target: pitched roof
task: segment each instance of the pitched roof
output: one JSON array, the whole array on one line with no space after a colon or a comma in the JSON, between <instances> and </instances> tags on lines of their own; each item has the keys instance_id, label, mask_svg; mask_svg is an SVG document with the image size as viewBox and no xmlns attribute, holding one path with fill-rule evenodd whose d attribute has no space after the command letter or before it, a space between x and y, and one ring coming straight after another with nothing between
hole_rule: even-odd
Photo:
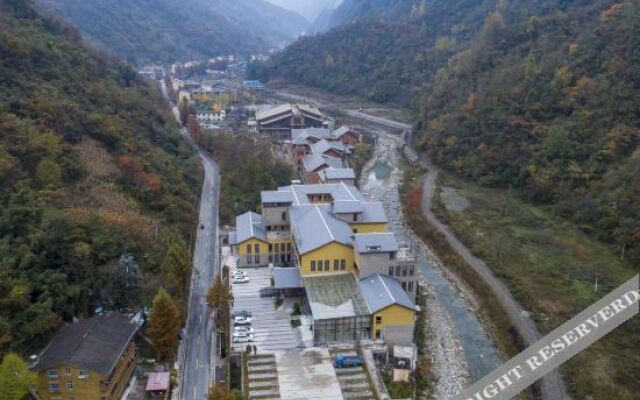
<instances>
[{"instance_id":1,"label":"pitched roof","mask_svg":"<svg viewBox=\"0 0 640 400\"><path fill-rule=\"evenodd\" d=\"M375 313L394 304L416 311L416 307L403 289L400 283L395 279L388 276L378 274L374 274L360 280L358 284L363 297L369 309L370 313Z\"/></svg>"},{"instance_id":2,"label":"pitched roof","mask_svg":"<svg viewBox=\"0 0 640 400\"><path fill-rule=\"evenodd\" d=\"M320 194L330 194L333 201L351 201L355 200L364 202L365 198L355 186L350 185L340 182L341 183L321 184L291 185L291 186L278 187L278 191L287 191L292 193L294 201L293 204L298 205L310 204L309 195Z\"/></svg>"},{"instance_id":3,"label":"pitched roof","mask_svg":"<svg viewBox=\"0 0 640 400\"><path fill-rule=\"evenodd\" d=\"M292 129L292 139L296 140L296 138L300 137L304 138L305 142L309 138L324 139L331 137L332 133L329 129L325 128L321 128L311 127L312 128L298 129Z\"/></svg>"},{"instance_id":4,"label":"pitched roof","mask_svg":"<svg viewBox=\"0 0 640 400\"><path fill-rule=\"evenodd\" d=\"M301 278L300 269L296 267L291 267L283 268L277 267L273 268L274 288L281 289L302 288L302 282Z\"/></svg>"},{"instance_id":5,"label":"pitched roof","mask_svg":"<svg viewBox=\"0 0 640 400\"><path fill-rule=\"evenodd\" d=\"M333 211L335 214L358 213L362 213L364 209L361 201L353 200L343 200L339 201L335 201L333 204Z\"/></svg>"},{"instance_id":6,"label":"pitched roof","mask_svg":"<svg viewBox=\"0 0 640 400\"><path fill-rule=\"evenodd\" d=\"M250 211L236 217L236 227L234 241L232 244L239 244L249 239L254 238L261 240L266 240L264 231L262 225L262 216L259 214Z\"/></svg>"},{"instance_id":7,"label":"pitched roof","mask_svg":"<svg viewBox=\"0 0 640 400\"><path fill-rule=\"evenodd\" d=\"M311 149L313 153L323 154L328 151L333 150L342 153L350 153L350 146L346 145L341 142L337 141L329 141L322 139L316 143L311 145Z\"/></svg>"},{"instance_id":8,"label":"pitched roof","mask_svg":"<svg viewBox=\"0 0 640 400\"><path fill-rule=\"evenodd\" d=\"M392 252L398 250L395 234L390 232L383 233L356 234L354 237L355 246L357 251L362 254L366 253L385 252Z\"/></svg>"},{"instance_id":9,"label":"pitched roof","mask_svg":"<svg viewBox=\"0 0 640 400\"><path fill-rule=\"evenodd\" d=\"M289 191L261 191L261 203L292 203L294 199L293 198L293 193Z\"/></svg>"},{"instance_id":10,"label":"pitched roof","mask_svg":"<svg viewBox=\"0 0 640 400\"><path fill-rule=\"evenodd\" d=\"M351 132L358 133L354 131L349 127L347 126L342 126L336 130L332 132L332 136L336 138L339 138L348 133Z\"/></svg>"},{"instance_id":11,"label":"pitched roof","mask_svg":"<svg viewBox=\"0 0 640 400\"><path fill-rule=\"evenodd\" d=\"M335 217L328 210L330 206L324 205L304 205L300 206L291 206L290 213L292 232L299 254L305 254L330 243L335 242L350 246L352 245L351 237L352 231L347 223Z\"/></svg>"},{"instance_id":12,"label":"pitched roof","mask_svg":"<svg viewBox=\"0 0 640 400\"><path fill-rule=\"evenodd\" d=\"M349 168L330 168L325 170L320 174L327 180L351 179L355 179L355 173L353 169Z\"/></svg>"},{"instance_id":13,"label":"pitched roof","mask_svg":"<svg viewBox=\"0 0 640 400\"><path fill-rule=\"evenodd\" d=\"M296 115L305 114L306 116L314 119L321 120L323 114L316 108L302 104L282 104L267 110L256 113L256 120L262 123L269 123L291 115Z\"/></svg>"},{"instance_id":14,"label":"pitched roof","mask_svg":"<svg viewBox=\"0 0 640 400\"><path fill-rule=\"evenodd\" d=\"M303 163L306 170L310 172L315 171L324 165L328 167L338 168L342 168L342 161L338 158L331 157L323 155L319 153L315 153L305 156L303 159Z\"/></svg>"},{"instance_id":15,"label":"pitched roof","mask_svg":"<svg viewBox=\"0 0 640 400\"><path fill-rule=\"evenodd\" d=\"M381 202L375 202L362 202L363 211L359 218L358 223L389 223L383 206Z\"/></svg>"},{"instance_id":16,"label":"pitched roof","mask_svg":"<svg viewBox=\"0 0 640 400\"><path fill-rule=\"evenodd\" d=\"M130 323L128 319L119 314L109 313L92 317L73 324L63 326L57 333L42 353L34 369L41 370L56 368L62 364L70 364L105 375L110 374L126 348L133 338L138 327Z\"/></svg>"}]
</instances>

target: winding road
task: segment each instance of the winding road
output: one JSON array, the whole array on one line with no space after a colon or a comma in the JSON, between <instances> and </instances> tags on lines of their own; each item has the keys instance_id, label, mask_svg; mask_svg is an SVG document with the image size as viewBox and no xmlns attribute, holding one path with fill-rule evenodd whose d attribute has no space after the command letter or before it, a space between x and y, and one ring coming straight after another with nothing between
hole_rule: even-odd
<instances>
[{"instance_id":1,"label":"winding road","mask_svg":"<svg viewBox=\"0 0 640 400\"><path fill-rule=\"evenodd\" d=\"M220 192L220 173L218 165L211 157L194 144L202 163L204 170L204 179L200 201L199 224L193 258L193 269L189 301L187 322L184 339L179 351L180 388L179 399L186 400L199 400L206 399L213 376L217 362L214 340L215 323L206 303L206 294L219 270L218 227L218 208ZM173 106L172 110L177 122L181 124L177 107ZM162 91L168 98L165 83L161 82ZM181 132L184 136L189 137L186 128L182 127Z\"/></svg>"}]
</instances>

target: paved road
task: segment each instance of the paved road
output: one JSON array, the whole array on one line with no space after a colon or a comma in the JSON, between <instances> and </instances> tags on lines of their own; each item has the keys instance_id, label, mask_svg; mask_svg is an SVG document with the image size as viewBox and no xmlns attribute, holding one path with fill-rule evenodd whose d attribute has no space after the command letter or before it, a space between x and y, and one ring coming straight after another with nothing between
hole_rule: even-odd
<instances>
[{"instance_id":1,"label":"paved road","mask_svg":"<svg viewBox=\"0 0 640 400\"><path fill-rule=\"evenodd\" d=\"M194 251L192 281L186 330L186 338L181 348L182 352L180 359L182 375L180 390L180 399L187 400L196 400L205 399L210 385L216 360L213 343L212 333L215 328L213 319L206 303L206 295L219 269L218 244L218 213L220 178L219 169L216 163L200 149L196 147L200 157L205 173L200 203L199 224L203 229L198 228ZM177 107L172 110L176 120L180 123ZM161 85L163 92L166 96L166 88L163 81ZM181 130L183 135L189 136L184 126Z\"/></svg>"},{"instance_id":2,"label":"paved road","mask_svg":"<svg viewBox=\"0 0 640 400\"><path fill-rule=\"evenodd\" d=\"M422 211L428 222L438 230L446 239L449 244L458 254L462 256L465 260L493 291L510 318L511 322L528 345L535 343L541 337L534 323L524 309L514 298L504 283L495 277L487 265L480 259L474 256L471 252L433 213L431 207L431 202L435 187L438 171L434 168L429 168L429 172L424 176ZM541 390L544 400L562 400L568 398L565 385L558 371L556 370L542 378Z\"/></svg>"}]
</instances>

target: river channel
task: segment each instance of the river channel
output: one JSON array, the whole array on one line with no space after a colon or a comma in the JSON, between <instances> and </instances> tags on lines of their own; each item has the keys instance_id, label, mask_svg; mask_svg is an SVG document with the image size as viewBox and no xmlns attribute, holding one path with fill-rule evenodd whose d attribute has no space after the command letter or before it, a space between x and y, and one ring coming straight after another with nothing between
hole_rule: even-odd
<instances>
[{"instance_id":1,"label":"river channel","mask_svg":"<svg viewBox=\"0 0 640 400\"><path fill-rule=\"evenodd\" d=\"M399 242L412 248L417 257L417 262L424 281L428 288L427 320L429 335L428 341L429 351L433 356L434 372L438 379L436 394L438 399L448 396L484 376L503 362L484 327L480 322L471 305L451 281L443 273L442 266L437 266L426 245L409 233L404 223L398 189L402 181L402 172L400 166L399 138L395 135L379 132L373 160L369 162L363 174L361 189L368 198L383 202L389 221L389 229L396 234Z\"/></svg>"}]
</instances>

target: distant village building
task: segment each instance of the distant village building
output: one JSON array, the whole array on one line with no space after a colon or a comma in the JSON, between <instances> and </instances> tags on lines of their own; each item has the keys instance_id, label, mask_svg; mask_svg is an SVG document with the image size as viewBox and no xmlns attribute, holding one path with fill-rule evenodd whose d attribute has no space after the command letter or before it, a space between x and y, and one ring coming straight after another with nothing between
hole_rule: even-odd
<instances>
[{"instance_id":1,"label":"distant village building","mask_svg":"<svg viewBox=\"0 0 640 400\"><path fill-rule=\"evenodd\" d=\"M38 375L38 382L35 390L40 400L72 399L85 400L120 400L136 367L136 346L133 340L138 327L130 323L128 319L118 314L110 313L96 316L70 325L62 326L40 356L37 362L32 368Z\"/></svg>"},{"instance_id":2,"label":"distant village building","mask_svg":"<svg viewBox=\"0 0 640 400\"><path fill-rule=\"evenodd\" d=\"M220 112L208 111L201 111L196 114L196 118L199 123L224 121L226 118L226 110L221 110Z\"/></svg>"},{"instance_id":3,"label":"distant village building","mask_svg":"<svg viewBox=\"0 0 640 400\"><path fill-rule=\"evenodd\" d=\"M305 183L319 183L323 181L322 173L329 168L342 169L348 166L348 159L353 152L355 144L361 142L361 134L346 126L333 131L325 128L311 128L292 131L292 139L289 145L289 152L292 160L297 169L300 176Z\"/></svg>"},{"instance_id":4,"label":"distant village building","mask_svg":"<svg viewBox=\"0 0 640 400\"><path fill-rule=\"evenodd\" d=\"M264 84L261 81L257 80L248 80L243 82L243 86L245 89L254 90L261 90L265 88Z\"/></svg>"},{"instance_id":5,"label":"distant village building","mask_svg":"<svg viewBox=\"0 0 640 400\"><path fill-rule=\"evenodd\" d=\"M274 141L282 142L291 140L292 129L319 128L323 126L323 115L318 109L308 105L298 104L284 104L265 111L257 112L256 117L259 133L267 135Z\"/></svg>"}]
</instances>

